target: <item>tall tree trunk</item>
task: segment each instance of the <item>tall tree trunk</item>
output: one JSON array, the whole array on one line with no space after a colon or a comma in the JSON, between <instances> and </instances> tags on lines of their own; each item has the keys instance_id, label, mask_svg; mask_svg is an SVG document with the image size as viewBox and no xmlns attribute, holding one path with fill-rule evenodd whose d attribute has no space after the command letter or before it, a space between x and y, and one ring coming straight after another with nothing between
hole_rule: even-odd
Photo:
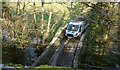
<instances>
[{"instance_id":1,"label":"tall tree trunk","mask_svg":"<svg viewBox=\"0 0 120 70\"><path fill-rule=\"evenodd\" d=\"M23 10L23 15L25 11L25 6L26 6L24 1Z\"/></svg>"},{"instance_id":2,"label":"tall tree trunk","mask_svg":"<svg viewBox=\"0 0 120 70\"><path fill-rule=\"evenodd\" d=\"M118 26L118 53L120 53L120 26ZM120 4L119 2L118 9L118 15L119 13L118 21L118 25L120 25ZM120 54L118 54L118 63L120 66Z\"/></svg>"},{"instance_id":3,"label":"tall tree trunk","mask_svg":"<svg viewBox=\"0 0 120 70\"><path fill-rule=\"evenodd\" d=\"M0 58L2 58L2 47L3 47L2 44L2 38L3 40L2 36L3 32L2 31L2 25L0 20ZM2 18L2 2L0 2L0 15ZM0 60L0 64L2 64L2 59Z\"/></svg>"},{"instance_id":4,"label":"tall tree trunk","mask_svg":"<svg viewBox=\"0 0 120 70\"><path fill-rule=\"evenodd\" d=\"M33 7L34 11L34 19L35 25L35 29L36 41L37 49L39 49L38 44L38 36L37 27L36 16L35 5L35 1L33 4L34 9Z\"/></svg>"},{"instance_id":5,"label":"tall tree trunk","mask_svg":"<svg viewBox=\"0 0 120 70\"><path fill-rule=\"evenodd\" d=\"M49 35L50 23L52 14L52 10L49 15L48 25L47 29L46 38L47 41Z\"/></svg>"},{"instance_id":6,"label":"tall tree trunk","mask_svg":"<svg viewBox=\"0 0 120 70\"><path fill-rule=\"evenodd\" d=\"M19 2L17 2L16 14L17 16L19 7Z\"/></svg>"},{"instance_id":7,"label":"tall tree trunk","mask_svg":"<svg viewBox=\"0 0 120 70\"><path fill-rule=\"evenodd\" d=\"M72 4L72 0L70 0L69 3L70 3L69 6L69 14L71 20L71 12Z\"/></svg>"},{"instance_id":8,"label":"tall tree trunk","mask_svg":"<svg viewBox=\"0 0 120 70\"><path fill-rule=\"evenodd\" d=\"M41 35L42 43L44 43L44 39L43 36L44 38L43 33L43 24L44 12L44 0L42 0L42 11L41 24Z\"/></svg>"},{"instance_id":9,"label":"tall tree trunk","mask_svg":"<svg viewBox=\"0 0 120 70\"><path fill-rule=\"evenodd\" d=\"M18 19L18 15L20 7L19 0L18 0L17 4L16 13L16 21Z\"/></svg>"},{"instance_id":10,"label":"tall tree trunk","mask_svg":"<svg viewBox=\"0 0 120 70\"><path fill-rule=\"evenodd\" d=\"M8 24L8 34L10 42L10 44L12 44L12 40L11 33L11 28ZM12 20L10 10L9 8L8 15L9 13L8 18L10 20ZM7 22L10 24L10 21Z\"/></svg>"}]
</instances>

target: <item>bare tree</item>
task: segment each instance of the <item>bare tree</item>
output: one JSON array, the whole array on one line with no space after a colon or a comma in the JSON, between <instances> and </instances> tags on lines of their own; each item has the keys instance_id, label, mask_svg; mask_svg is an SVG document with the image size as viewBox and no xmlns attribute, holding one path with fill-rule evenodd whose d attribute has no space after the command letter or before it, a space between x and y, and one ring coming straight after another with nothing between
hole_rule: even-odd
<instances>
[{"instance_id":1,"label":"bare tree","mask_svg":"<svg viewBox=\"0 0 120 70\"><path fill-rule=\"evenodd\" d=\"M71 20L71 14L72 4L72 0L70 0L69 3L70 3L69 6L69 14Z\"/></svg>"},{"instance_id":2,"label":"bare tree","mask_svg":"<svg viewBox=\"0 0 120 70\"><path fill-rule=\"evenodd\" d=\"M42 2L42 11L41 24L41 35L42 43L44 43L43 32L43 24L44 12L44 0L42 0L41 4Z\"/></svg>"},{"instance_id":3,"label":"bare tree","mask_svg":"<svg viewBox=\"0 0 120 70\"><path fill-rule=\"evenodd\" d=\"M24 1L23 10L23 15L25 11L25 6L26 6Z\"/></svg>"},{"instance_id":4,"label":"bare tree","mask_svg":"<svg viewBox=\"0 0 120 70\"><path fill-rule=\"evenodd\" d=\"M33 3L34 15L34 19L35 25L35 29L36 41L37 49L39 49L38 46L38 35L37 28L36 15L35 6L35 2Z\"/></svg>"},{"instance_id":5,"label":"bare tree","mask_svg":"<svg viewBox=\"0 0 120 70\"><path fill-rule=\"evenodd\" d=\"M48 39L50 28L50 23L52 15L52 11L50 11L48 23L47 31L46 36L46 41Z\"/></svg>"},{"instance_id":6,"label":"bare tree","mask_svg":"<svg viewBox=\"0 0 120 70\"><path fill-rule=\"evenodd\" d=\"M118 28L118 53L120 53L120 26ZM118 9L118 15L119 13L118 21L118 25L120 25L120 3L119 2ZM118 54L118 63L120 66L120 54Z\"/></svg>"},{"instance_id":7,"label":"bare tree","mask_svg":"<svg viewBox=\"0 0 120 70\"><path fill-rule=\"evenodd\" d=\"M10 12L11 9L7 6L10 5L3 2L2 4L3 8L4 15L3 16L4 19L8 19L10 21L6 22L5 23L5 24L7 28L6 28L8 31L8 37L10 41L9 45L10 44L12 43L11 31L11 27L9 25L11 20L12 20Z\"/></svg>"},{"instance_id":8,"label":"bare tree","mask_svg":"<svg viewBox=\"0 0 120 70\"><path fill-rule=\"evenodd\" d=\"M17 17L19 13L20 8L20 4L19 0L18 0L17 4L16 13L16 21L18 18Z\"/></svg>"}]
</instances>

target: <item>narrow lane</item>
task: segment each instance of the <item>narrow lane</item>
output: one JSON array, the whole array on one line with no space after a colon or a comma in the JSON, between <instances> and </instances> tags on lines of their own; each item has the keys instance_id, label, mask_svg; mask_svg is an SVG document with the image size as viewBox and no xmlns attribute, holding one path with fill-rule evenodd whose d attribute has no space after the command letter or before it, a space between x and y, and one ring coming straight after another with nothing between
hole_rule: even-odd
<instances>
[{"instance_id":1,"label":"narrow lane","mask_svg":"<svg viewBox=\"0 0 120 70\"><path fill-rule=\"evenodd\" d=\"M58 59L58 57L61 53L64 48L64 46L68 43L69 39L65 38L64 38L61 43L57 50L56 51L49 62L49 65L54 66L56 66L56 63Z\"/></svg>"},{"instance_id":2,"label":"narrow lane","mask_svg":"<svg viewBox=\"0 0 120 70\"><path fill-rule=\"evenodd\" d=\"M61 54L60 54L56 63L56 66L63 66L72 67L73 60L74 58L74 54L77 47L78 41L77 39L73 39L69 41L68 44L66 44Z\"/></svg>"}]
</instances>

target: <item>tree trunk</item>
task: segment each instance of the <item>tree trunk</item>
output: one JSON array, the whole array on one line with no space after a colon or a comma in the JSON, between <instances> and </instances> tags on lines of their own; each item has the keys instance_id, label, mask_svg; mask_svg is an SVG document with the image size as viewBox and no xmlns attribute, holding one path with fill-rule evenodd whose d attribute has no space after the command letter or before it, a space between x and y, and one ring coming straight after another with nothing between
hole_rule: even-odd
<instances>
[{"instance_id":1,"label":"tree trunk","mask_svg":"<svg viewBox=\"0 0 120 70\"><path fill-rule=\"evenodd\" d=\"M19 0L18 0L17 4L16 13L16 21L18 19L18 15L20 7Z\"/></svg>"},{"instance_id":2,"label":"tree trunk","mask_svg":"<svg viewBox=\"0 0 120 70\"><path fill-rule=\"evenodd\" d=\"M118 53L119 53L120 53L120 26L118 26ZM118 21L118 25L120 25L120 4L119 2L118 9L118 15L119 13ZM118 63L120 66L120 55L118 54Z\"/></svg>"},{"instance_id":3,"label":"tree trunk","mask_svg":"<svg viewBox=\"0 0 120 70\"><path fill-rule=\"evenodd\" d=\"M41 35L42 43L44 43L43 32L43 23L44 11L44 1L42 0L42 10L41 23Z\"/></svg>"},{"instance_id":4,"label":"tree trunk","mask_svg":"<svg viewBox=\"0 0 120 70\"><path fill-rule=\"evenodd\" d=\"M36 39L36 43L37 49L39 49L38 46L38 36L37 27L36 16L35 5L35 1L33 4L34 9L33 7L34 11L34 17L35 27L35 31Z\"/></svg>"},{"instance_id":5,"label":"tree trunk","mask_svg":"<svg viewBox=\"0 0 120 70\"><path fill-rule=\"evenodd\" d=\"M50 23L52 14L52 10L49 15L48 25L47 30L46 37L46 41L48 39L50 27Z\"/></svg>"},{"instance_id":6,"label":"tree trunk","mask_svg":"<svg viewBox=\"0 0 120 70\"><path fill-rule=\"evenodd\" d=\"M17 17L18 11L19 2L17 2L16 14Z\"/></svg>"},{"instance_id":7,"label":"tree trunk","mask_svg":"<svg viewBox=\"0 0 120 70\"><path fill-rule=\"evenodd\" d=\"M71 0L70 0L69 9L69 14L71 20L71 12L72 4Z\"/></svg>"},{"instance_id":8,"label":"tree trunk","mask_svg":"<svg viewBox=\"0 0 120 70\"><path fill-rule=\"evenodd\" d=\"M11 33L11 28L8 24L7 26L8 30L9 41L10 39L10 44L12 44L12 40ZM8 12L9 15L7 16L9 20L12 20L10 12L10 9ZM10 24L10 21L7 22Z\"/></svg>"},{"instance_id":9,"label":"tree trunk","mask_svg":"<svg viewBox=\"0 0 120 70\"><path fill-rule=\"evenodd\" d=\"M26 6L24 1L23 10L23 15L25 11L25 6Z\"/></svg>"}]
</instances>

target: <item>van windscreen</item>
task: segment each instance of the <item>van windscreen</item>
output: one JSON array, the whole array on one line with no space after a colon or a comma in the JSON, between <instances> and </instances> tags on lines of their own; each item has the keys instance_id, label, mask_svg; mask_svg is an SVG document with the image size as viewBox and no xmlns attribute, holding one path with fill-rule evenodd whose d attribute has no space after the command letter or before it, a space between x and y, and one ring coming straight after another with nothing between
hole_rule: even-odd
<instances>
[{"instance_id":1,"label":"van windscreen","mask_svg":"<svg viewBox=\"0 0 120 70\"><path fill-rule=\"evenodd\" d=\"M69 24L68 26L68 30L73 31L78 31L79 27L79 25L77 25Z\"/></svg>"}]
</instances>

